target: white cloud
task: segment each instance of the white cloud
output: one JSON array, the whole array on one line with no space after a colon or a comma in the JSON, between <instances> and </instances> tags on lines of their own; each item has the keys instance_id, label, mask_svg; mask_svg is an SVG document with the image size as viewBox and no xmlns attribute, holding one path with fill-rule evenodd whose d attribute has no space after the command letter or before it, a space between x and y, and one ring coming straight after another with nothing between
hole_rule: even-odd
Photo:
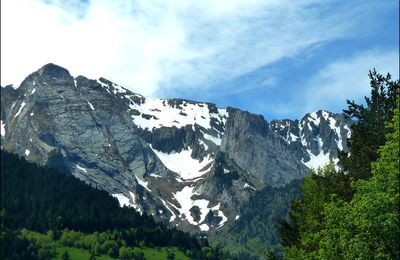
<instances>
[{"instance_id":1,"label":"white cloud","mask_svg":"<svg viewBox=\"0 0 400 260\"><path fill-rule=\"evenodd\" d=\"M1 83L20 83L25 76L47 63L52 62L65 67L75 76L82 74L91 78L105 77L134 91L147 95L171 94L183 87L188 88L207 87L219 82L237 77L262 66L267 65L287 57L292 57L314 44L348 36L350 29L357 19L349 19L355 13L362 13L363 4L353 4L332 11L323 9L330 5L329 1L230 0L219 1L211 0L198 1L160 0L115 1L95 0L86 5L77 0L62 1L58 0L47 0L53 4L47 4L38 0L2 0L1 17Z\"/></svg>"},{"instance_id":2,"label":"white cloud","mask_svg":"<svg viewBox=\"0 0 400 260\"><path fill-rule=\"evenodd\" d=\"M399 65L398 61L399 51L386 51L372 50L360 53L346 59L338 60L323 68L305 84L308 86L301 100L302 104L303 113L309 112L316 109L329 109L335 112L342 112L338 110L338 105L343 104L339 109L343 109L347 107L345 101L347 99L362 102L364 96L369 96L371 88L368 75L368 71L374 68L380 73L385 75L389 72L392 76L392 79L399 79Z\"/></svg>"}]
</instances>

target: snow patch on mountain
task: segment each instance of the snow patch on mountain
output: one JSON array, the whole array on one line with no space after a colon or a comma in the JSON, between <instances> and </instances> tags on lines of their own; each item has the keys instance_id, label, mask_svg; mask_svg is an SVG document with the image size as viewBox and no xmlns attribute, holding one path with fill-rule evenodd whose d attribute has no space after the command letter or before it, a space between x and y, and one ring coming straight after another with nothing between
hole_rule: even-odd
<instances>
[{"instance_id":1,"label":"snow patch on mountain","mask_svg":"<svg viewBox=\"0 0 400 260\"><path fill-rule=\"evenodd\" d=\"M257 190L255 188L247 183L245 183L243 187L244 189L249 188L254 189L252 190Z\"/></svg>"},{"instance_id":2,"label":"snow patch on mountain","mask_svg":"<svg viewBox=\"0 0 400 260\"><path fill-rule=\"evenodd\" d=\"M92 102L91 104L88 100L87 102L88 104L92 111L93 110L94 111L95 110L92 104Z\"/></svg>"},{"instance_id":3,"label":"snow patch on mountain","mask_svg":"<svg viewBox=\"0 0 400 260\"><path fill-rule=\"evenodd\" d=\"M170 154L159 151L150 146L150 147L157 156L168 169L177 173L178 173L183 180L195 179L200 177L206 173L205 168L207 165L213 162L213 158L209 155L202 160L202 161L195 159L191 157L192 149L188 148L178 153L172 151Z\"/></svg>"},{"instance_id":4,"label":"snow patch on mountain","mask_svg":"<svg viewBox=\"0 0 400 260\"><path fill-rule=\"evenodd\" d=\"M84 172L87 173L87 169L78 165L76 165L77 169L79 169L79 170Z\"/></svg>"},{"instance_id":5,"label":"snow patch on mountain","mask_svg":"<svg viewBox=\"0 0 400 260\"><path fill-rule=\"evenodd\" d=\"M321 150L319 154L317 155L315 155L309 151L308 152L310 159L308 162L303 162L308 168L317 169L326 165L329 164L330 160L329 153L325 153Z\"/></svg>"},{"instance_id":6,"label":"snow patch on mountain","mask_svg":"<svg viewBox=\"0 0 400 260\"><path fill-rule=\"evenodd\" d=\"M129 195L131 196L132 203L128 197L121 193L118 193L110 194L117 199L120 205L120 207L124 207L124 206L133 208L142 215L142 211L138 205L137 206L135 195L133 192L129 191Z\"/></svg>"},{"instance_id":7,"label":"snow patch on mountain","mask_svg":"<svg viewBox=\"0 0 400 260\"><path fill-rule=\"evenodd\" d=\"M196 225L202 222L205 218L209 210L208 206L209 202L210 201L203 199L197 200L193 200L190 198L194 195L200 195L197 193L193 192L194 188L195 187L187 186L182 189L182 190L177 192L174 196L180 205L179 212L180 210L180 216L182 219L186 219L190 224L195 225ZM190 209L195 206L199 207L200 211L200 220L196 222L191 215Z\"/></svg>"},{"instance_id":8,"label":"snow patch on mountain","mask_svg":"<svg viewBox=\"0 0 400 260\"><path fill-rule=\"evenodd\" d=\"M122 194L110 194L117 199L121 207L126 206L128 207L132 205L131 204L129 200L129 198Z\"/></svg>"},{"instance_id":9,"label":"snow patch on mountain","mask_svg":"<svg viewBox=\"0 0 400 260\"><path fill-rule=\"evenodd\" d=\"M317 114L318 111L313 111L315 112L310 113L310 117L308 117L308 121L313 122L315 126L319 126L320 122L320 119L318 115ZM308 123L308 125L311 131L311 127Z\"/></svg>"},{"instance_id":10,"label":"snow patch on mountain","mask_svg":"<svg viewBox=\"0 0 400 260\"><path fill-rule=\"evenodd\" d=\"M288 132L288 136L286 140L289 144L298 140L300 138L298 137L292 133L289 133L289 129Z\"/></svg>"},{"instance_id":11,"label":"snow patch on mountain","mask_svg":"<svg viewBox=\"0 0 400 260\"><path fill-rule=\"evenodd\" d=\"M140 185L150 192L152 191L148 188L148 182L142 180L138 177L135 175L136 179Z\"/></svg>"},{"instance_id":12,"label":"snow patch on mountain","mask_svg":"<svg viewBox=\"0 0 400 260\"><path fill-rule=\"evenodd\" d=\"M169 210L172 215L173 216L171 216L169 221L172 222L176 219L176 215L175 214L167 204L166 201L161 198L159 198L162 202L165 207Z\"/></svg>"},{"instance_id":13,"label":"snow patch on mountain","mask_svg":"<svg viewBox=\"0 0 400 260\"><path fill-rule=\"evenodd\" d=\"M130 191L129 190L130 197L131 195L132 203L130 203L130 206L136 209L136 211L140 213L141 214L143 213L139 206L138 205L136 201L136 197L134 193Z\"/></svg>"},{"instance_id":14,"label":"snow patch on mountain","mask_svg":"<svg viewBox=\"0 0 400 260\"><path fill-rule=\"evenodd\" d=\"M14 117L14 118L18 117L18 116L21 112L24 107L25 107L26 103L24 102L23 101L18 111Z\"/></svg>"},{"instance_id":15,"label":"snow patch on mountain","mask_svg":"<svg viewBox=\"0 0 400 260\"><path fill-rule=\"evenodd\" d=\"M228 219L225 215L221 209L220 211L220 203L217 204L217 205L211 208L211 210L219 212L218 213L218 217L222 217L220 218L222 219L218 225L217 229L222 227L228 220Z\"/></svg>"},{"instance_id":16,"label":"snow patch on mountain","mask_svg":"<svg viewBox=\"0 0 400 260\"><path fill-rule=\"evenodd\" d=\"M344 128L347 132L347 138L350 138L351 136L351 132L350 128L346 125L345 124Z\"/></svg>"},{"instance_id":17,"label":"snow patch on mountain","mask_svg":"<svg viewBox=\"0 0 400 260\"><path fill-rule=\"evenodd\" d=\"M343 142L341 134L341 128L336 126L337 121L333 118L329 118L329 124L330 128L334 131L337 138L335 138L335 140L337 144L339 150L343 150Z\"/></svg>"},{"instance_id":18,"label":"snow patch on mountain","mask_svg":"<svg viewBox=\"0 0 400 260\"><path fill-rule=\"evenodd\" d=\"M229 115L229 114L226 108L218 108L218 114L213 114L212 112L211 117L217 118L215 119L220 120L220 121L224 126L225 124L227 119Z\"/></svg>"},{"instance_id":19,"label":"snow patch on mountain","mask_svg":"<svg viewBox=\"0 0 400 260\"><path fill-rule=\"evenodd\" d=\"M159 178L162 176L152 173L151 172L150 176L155 178Z\"/></svg>"},{"instance_id":20,"label":"snow patch on mountain","mask_svg":"<svg viewBox=\"0 0 400 260\"><path fill-rule=\"evenodd\" d=\"M321 168L329 164L331 159L330 157L330 153L328 152L325 153L322 148L323 144L322 140L319 136L317 137L319 149L319 154L315 155L309 150L307 150L308 154L309 154L310 160L306 162L302 161L308 168L312 169L316 169ZM335 158L333 160L334 164L337 164L338 160L339 159ZM336 169L340 169L336 166L335 167Z\"/></svg>"},{"instance_id":21,"label":"snow patch on mountain","mask_svg":"<svg viewBox=\"0 0 400 260\"><path fill-rule=\"evenodd\" d=\"M194 225L198 225L204 221L209 211L217 211L219 216L223 220L218 224L218 228L222 227L228 219L220 209L220 203L213 207L208 207L210 202L205 199L201 199L193 200L192 197L194 195L201 195L193 191L195 190L193 186L186 186L180 191L174 194L175 199L177 200L180 205L178 209L180 213L179 217L187 220L190 224ZM200 218L197 222L192 218L190 210L196 206L200 209ZM204 231L208 231L209 227L210 226L203 224L199 226L200 230Z\"/></svg>"},{"instance_id":22,"label":"snow patch on mountain","mask_svg":"<svg viewBox=\"0 0 400 260\"><path fill-rule=\"evenodd\" d=\"M211 129L210 120L212 116L222 122L226 118L225 110L221 109L218 110L218 114L210 112L207 104L182 101L182 105L180 107L170 104L168 100L162 99L146 98L143 103L138 104L132 101L129 105L129 108L140 112L140 115L132 115L135 124L142 128L152 130L153 128L168 127L174 127L180 128L189 125L193 125L197 124L206 129Z\"/></svg>"},{"instance_id":23,"label":"snow patch on mountain","mask_svg":"<svg viewBox=\"0 0 400 260\"><path fill-rule=\"evenodd\" d=\"M209 231L209 226L206 224L202 224L200 225L199 226L200 230L203 231Z\"/></svg>"},{"instance_id":24,"label":"snow patch on mountain","mask_svg":"<svg viewBox=\"0 0 400 260\"><path fill-rule=\"evenodd\" d=\"M104 78L100 78L96 80L104 89L111 94L110 90L112 91L115 96L117 93L121 93L123 94L128 92L127 89L124 88L116 84L103 79Z\"/></svg>"},{"instance_id":25,"label":"snow patch on mountain","mask_svg":"<svg viewBox=\"0 0 400 260\"><path fill-rule=\"evenodd\" d=\"M204 150L207 151L209 148L207 144L205 144L205 142L203 140L199 139L199 144L203 145L204 146Z\"/></svg>"},{"instance_id":26,"label":"snow patch on mountain","mask_svg":"<svg viewBox=\"0 0 400 260\"><path fill-rule=\"evenodd\" d=\"M126 93L127 91L126 89L116 84L111 85L114 87L113 93L115 94L118 93Z\"/></svg>"},{"instance_id":27,"label":"snow patch on mountain","mask_svg":"<svg viewBox=\"0 0 400 260\"><path fill-rule=\"evenodd\" d=\"M0 125L1 129L0 127L0 133L3 138L5 135L5 124L1 119L0 121Z\"/></svg>"},{"instance_id":28,"label":"snow patch on mountain","mask_svg":"<svg viewBox=\"0 0 400 260\"><path fill-rule=\"evenodd\" d=\"M329 114L327 111L322 111L322 115L326 121L327 121L330 115Z\"/></svg>"}]
</instances>

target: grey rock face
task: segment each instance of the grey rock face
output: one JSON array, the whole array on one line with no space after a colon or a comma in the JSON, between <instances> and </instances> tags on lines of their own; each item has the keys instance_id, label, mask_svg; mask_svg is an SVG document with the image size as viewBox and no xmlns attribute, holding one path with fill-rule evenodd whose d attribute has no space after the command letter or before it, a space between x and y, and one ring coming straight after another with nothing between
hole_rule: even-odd
<instances>
[{"instance_id":1,"label":"grey rock face","mask_svg":"<svg viewBox=\"0 0 400 260\"><path fill-rule=\"evenodd\" d=\"M2 120L6 120L6 117L9 113L12 106L12 105L18 97L18 91L11 86L8 86L4 88L2 86L1 90L2 90L1 94L2 94L0 98L1 98L1 108L0 119Z\"/></svg>"},{"instance_id":2,"label":"grey rock face","mask_svg":"<svg viewBox=\"0 0 400 260\"><path fill-rule=\"evenodd\" d=\"M113 194L118 193L130 195L129 191L143 194L142 203L135 202L139 211L145 208L163 207L161 203L153 205L146 202L147 191L137 183L149 171L157 171L158 175L169 176L169 170L165 168L145 142L139 137L137 127L132 124L128 114L124 111L123 106L115 101L115 97L111 95L98 83L80 76L76 80L63 68L51 64L43 67L36 73L31 74L22 84L19 90L26 93L23 100L17 100L9 115L6 125L11 129L6 136L5 148L26 156L30 160L45 164L50 160L54 162L54 156L62 161L64 171L72 174L81 179ZM166 218L171 217L166 214Z\"/></svg>"},{"instance_id":3,"label":"grey rock face","mask_svg":"<svg viewBox=\"0 0 400 260\"><path fill-rule=\"evenodd\" d=\"M347 140L350 136L350 127L353 122L342 114L335 114L328 111L319 110L315 112L306 114L300 121L296 120L273 120L271 123L271 129L278 134L290 145L292 151L299 160L315 167L316 165L313 161L318 160L315 158L324 159L326 164L328 158L337 162L337 149L348 151Z\"/></svg>"},{"instance_id":4,"label":"grey rock face","mask_svg":"<svg viewBox=\"0 0 400 260\"><path fill-rule=\"evenodd\" d=\"M1 137L1 148L25 156L28 160L53 167L61 171L72 174L84 181L105 190L117 198L121 205L129 205L141 212L151 214L158 220L167 222L184 230L212 231L234 221L240 207L245 204L250 196L267 185L282 186L307 174L316 157L322 155L328 158L336 158L336 148L346 149L345 138L348 134L349 121L338 115L323 111L308 114L300 121L280 120L268 124L263 117L232 108L221 109L212 104L179 99L150 99L131 92L103 78L92 80L82 76L72 77L66 69L50 63L27 77L17 90L10 87L1 88L1 122L5 130Z\"/></svg>"},{"instance_id":5,"label":"grey rock face","mask_svg":"<svg viewBox=\"0 0 400 260\"><path fill-rule=\"evenodd\" d=\"M235 163L245 171L255 176L265 184L273 186L279 186L284 185L295 179L301 178L308 172L306 167L298 161L294 155L290 151L288 144L272 131L270 129L268 124L263 117L252 114L235 109L228 109L229 115L226 125L226 130L221 145L221 150L225 152Z\"/></svg>"}]
</instances>

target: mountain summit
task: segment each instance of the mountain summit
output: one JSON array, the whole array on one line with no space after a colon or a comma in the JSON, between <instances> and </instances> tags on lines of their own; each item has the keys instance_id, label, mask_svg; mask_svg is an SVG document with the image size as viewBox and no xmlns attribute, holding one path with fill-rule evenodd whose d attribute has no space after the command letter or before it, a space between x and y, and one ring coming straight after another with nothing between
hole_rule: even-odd
<instances>
[{"instance_id":1,"label":"mountain summit","mask_svg":"<svg viewBox=\"0 0 400 260\"><path fill-rule=\"evenodd\" d=\"M30 161L49 166L75 176L92 185L105 190L118 199L120 204L133 207L138 211L153 215L157 219L186 230L211 231L233 222L239 217L239 210L253 194L267 186L278 187L285 185L308 174L310 167L322 166L337 157L337 150L347 149L346 140L350 133L349 126L352 122L341 115L320 110L306 115L300 120L275 120L269 123L261 116L233 108L219 108L214 104L178 99L153 99L134 93L103 78L92 80L80 75L74 79L66 69L53 64L48 64L27 77L17 89L1 87L1 148L25 157Z\"/></svg>"}]
</instances>

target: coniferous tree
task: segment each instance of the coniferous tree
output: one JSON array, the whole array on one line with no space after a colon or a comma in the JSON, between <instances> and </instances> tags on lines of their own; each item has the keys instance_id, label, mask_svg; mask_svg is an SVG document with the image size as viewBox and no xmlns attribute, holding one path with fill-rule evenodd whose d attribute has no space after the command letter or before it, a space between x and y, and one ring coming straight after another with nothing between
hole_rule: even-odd
<instances>
[{"instance_id":1,"label":"coniferous tree","mask_svg":"<svg viewBox=\"0 0 400 260\"><path fill-rule=\"evenodd\" d=\"M348 141L349 149L349 153L343 152L339 152L339 163L346 174L356 179L365 179L371 177L371 162L375 161L378 157L378 148L385 143L385 134L392 129L386 129L384 123L392 118L394 109L399 106L396 101L396 96L399 92L400 86L400 80L393 81L390 74L384 76L373 69L369 74L371 89L371 97L365 97L365 101L366 107L362 104L357 104L353 101L347 100L348 109L343 111L347 116L356 120L356 123L351 128L351 137Z\"/></svg>"}]
</instances>

